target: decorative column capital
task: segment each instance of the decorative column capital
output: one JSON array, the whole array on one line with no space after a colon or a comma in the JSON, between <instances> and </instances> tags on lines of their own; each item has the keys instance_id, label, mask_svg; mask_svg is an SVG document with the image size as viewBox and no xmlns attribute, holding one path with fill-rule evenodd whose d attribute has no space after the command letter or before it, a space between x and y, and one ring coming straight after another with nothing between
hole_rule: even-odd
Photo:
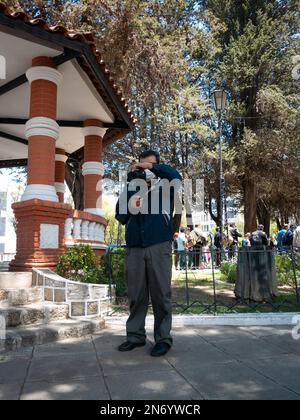
<instances>
[{"instance_id":1,"label":"decorative column capital","mask_svg":"<svg viewBox=\"0 0 300 420\"><path fill-rule=\"evenodd\" d=\"M56 121L50 118L44 117L35 117L28 120L25 125L25 135L27 139L32 136L42 135L46 136L51 137L56 140L58 139L59 135L59 126Z\"/></svg>"},{"instance_id":2,"label":"decorative column capital","mask_svg":"<svg viewBox=\"0 0 300 420\"><path fill-rule=\"evenodd\" d=\"M58 86L61 82L63 77L61 73L57 70L53 68L46 66L36 66L29 68L26 72L26 76L29 82L31 83L36 80L46 80L56 84Z\"/></svg>"},{"instance_id":3,"label":"decorative column capital","mask_svg":"<svg viewBox=\"0 0 300 420\"><path fill-rule=\"evenodd\" d=\"M95 126L88 126L82 128L82 132L85 137L88 136L98 136L102 138L103 138L108 128L106 128Z\"/></svg>"},{"instance_id":4,"label":"decorative column capital","mask_svg":"<svg viewBox=\"0 0 300 420\"><path fill-rule=\"evenodd\" d=\"M55 161L57 162L61 162L66 163L66 162L68 158L68 156L61 154L56 153L55 157Z\"/></svg>"},{"instance_id":5,"label":"decorative column capital","mask_svg":"<svg viewBox=\"0 0 300 420\"><path fill-rule=\"evenodd\" d=\"M83 176L90 175L99 175L103 176L104 174L104 165L100 162L96 162L85 162L82 166L82 172Z\"/></svg>"}]
</instances>

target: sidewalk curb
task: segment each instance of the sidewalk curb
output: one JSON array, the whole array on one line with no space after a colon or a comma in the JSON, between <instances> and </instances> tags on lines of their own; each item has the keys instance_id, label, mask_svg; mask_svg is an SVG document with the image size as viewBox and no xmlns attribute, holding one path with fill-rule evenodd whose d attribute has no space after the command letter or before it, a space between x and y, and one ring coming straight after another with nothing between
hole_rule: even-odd
<instances>
[{"instance_id":1,"label":"sidewalk curb","mask_svg":"<svg viewBox=\"0 0 300 420\"><path fill-rule=\"evenodd\" d=\"M198 326L244 326L265 326L288 325L292 325L300 322L300 312L295 312L293 313L263 313L265 314L257 313L233 314L215 315L174 315L172 323L173 327ZM124 315L122 316L109 316L105 318L105 322L106 326L125 326L128 315ZM146 321L146 326L152 326L154 322L154 316L147 316Z\"/></svg>"}]
</instances>

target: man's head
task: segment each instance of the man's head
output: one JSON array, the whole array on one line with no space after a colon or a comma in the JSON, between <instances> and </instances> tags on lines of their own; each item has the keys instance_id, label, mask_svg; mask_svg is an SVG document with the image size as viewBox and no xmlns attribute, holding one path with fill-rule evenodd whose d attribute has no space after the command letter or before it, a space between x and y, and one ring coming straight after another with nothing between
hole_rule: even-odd
<instances>
[{"instance_id":1,"label":"man's head","mask_svg":"<svg viewBox=\"0 0 300 420\"><path fill-rule=\"evenodd\" d=\"M184 233L185 232L185 228L181 227L180 229L180 233Z\"/></svg>"},{"instance_id":2,"label":"man's head","mask_svg":"<svg viewBox=\"0 0 300 420\"><path fill-rule=\"evenodd\" d=\"M284 224L283 228L284 230L288 230L289 226L288 224Z\"/></svg>"},{"instance_id":3,"label":"man's head","mask_svg":"<svg viewBox=\"0 0 300 420\"><path fill-rule=\"evenodd\" d=\"M220 228L218 226L216 229L216 232L219 232L220 230Z\"/></svg>"},{"instance_id":4,"label":"man's head","mask_svg":"<svg viewBox=\"0 0 300 420\"><path fill-rule=\"evenodd\" d=\"M153 150L146 150L139 155L139 161L142 162L157 163L161 162L160 161L160 157L158 152Z\"/></svg>"},{"instance_id":5,"label":"man's head","mask_svg":"<svg viewBox=\"0 0 300 420\"><path fill-rule=\"evenodd\" d=\"M264 226L261 224L259 224L257 228L257 230L262 231L264 230Z\"/></svg>"}]
</instances>

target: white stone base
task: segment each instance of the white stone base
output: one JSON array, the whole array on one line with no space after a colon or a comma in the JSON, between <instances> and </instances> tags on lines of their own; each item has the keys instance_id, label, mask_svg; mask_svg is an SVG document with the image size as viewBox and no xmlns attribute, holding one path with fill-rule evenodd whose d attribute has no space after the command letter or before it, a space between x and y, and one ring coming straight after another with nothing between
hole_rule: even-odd
<instances>
[{"instance_id":1,"label":"white stone base","mask_svg":"<svg viewBox=\"0 0 300 420\"><path fill-rule=\"evenodd\" d=\"M28 184L26 187L24 192L21 198L21 201L25 201L33 199L47 200L48 201L58 202L59 200L54 186L42 184Z\"/></svg>"},{"instance_id":2,"label":"white stone base","mask_svg":"<svg viewBox=\"0 0 300 420\"><path fill-rule=\"evenodd\" d=\"M173 327L202 326L265 326L288 325L293 325L293 318L300 315L297 312L295 313L247 313L239 314L209 315L173 315L172 322ZM125 326L128 316L123 316L115 317L106 317L106 324ZM154 316L147 316L146 323L149 327L153 326L154 320Z\"/></svg>"}]
</instances>

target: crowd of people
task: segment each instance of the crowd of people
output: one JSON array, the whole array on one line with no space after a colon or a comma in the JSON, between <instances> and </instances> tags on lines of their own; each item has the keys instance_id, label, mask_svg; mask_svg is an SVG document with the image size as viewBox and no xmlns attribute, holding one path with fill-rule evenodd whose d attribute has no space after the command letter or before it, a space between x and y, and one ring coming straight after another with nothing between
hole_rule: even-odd
<instances>
[{"instance_id":1,"label":"crowd of people","mask_svg":"<svg viewBox=\"0 0 300 420\"><path fill-rule=\"evenodd\" d=\"M192 231L190 228L180 228L180 231L175 233L173 239L173 248L175 255L175 262L174 260L176 270L187 270L185 269L193 270L205 268L210 264L211 260L211 254L208 237L201 229L200 226L196 226Z\"/></svg>"},{"instance_id":2,"label":"crowd of people","mask_svg":"<svg viewBox=\"0 0 300 420\"><path fill-rule=\"evenodd\" d=\"M206 268L210 265L212 257L211 254L211 248L213 248L215 256L215 266L220 266L222 258L231 261L237 256L238 249L247 250L254 250L263 247L266 249L275 249L281 254L293 249L300 253L300 225L290 224L285 225L279 230L277 234L270 237L264 232L264 226L259 224L256 231L242 235L235 224L232 222L222 235L219 228L217 226L215 234L204 232L198 224L194 229L180 227L180 231L175 233L173 239L173 248L175 256L174 264L176 270L193 270Z\"/></svg>"}]
</instances>

